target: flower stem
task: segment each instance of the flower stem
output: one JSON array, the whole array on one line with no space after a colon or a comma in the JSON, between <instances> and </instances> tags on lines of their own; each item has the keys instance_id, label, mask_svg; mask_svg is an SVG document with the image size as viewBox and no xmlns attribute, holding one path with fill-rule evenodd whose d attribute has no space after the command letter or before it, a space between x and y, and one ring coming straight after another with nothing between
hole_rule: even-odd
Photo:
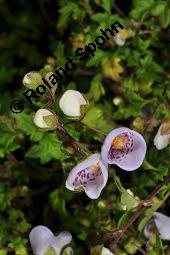
<instances>
[{"instance_id":1,"label":"flower stem","mask_svg":"<svg viewBox=\"0 0 170 255\"><path fill-rule=\"evenodd\" d=\"M81 155L88 156L92 154L85 146L78 141L73 138L67 131L61 123L58 123L56 127L56 130L63 134L70 139L73 145L76 149Z\"/></svg>"},{"instance_id":2,"label":"flower stem","mask_svg":"<svg viewBox=\"0 0 170 255\"><path fill-rule=\"evenodd\" d=\"M82 122L80 123L89 129L95 132L103 135L104 136L106 136L106 134L102 131L95 128L89 125Z\"/></svg>"},{"instance_id":3,"label":"flower stem","mask_svg":"<svg viewBox=\"0 0 170 255\"><path fill-rule=\"evenodd\" d=\"M128 221L122 228L122 230L120 234L115 240L112 246L112 250L114 251L117 246L117 245L121 240L128 229L139 217L145 208L145 206L141 205L139 205L136 209L135 213L132 216ZM146 201L151 200L152 200L165 184L167 184L170 180L170 173L169 175L165 177L165 178L162 182L158 183L158 184L152 192L150 193L146 199Z\"/></svg>"}]
</instances>

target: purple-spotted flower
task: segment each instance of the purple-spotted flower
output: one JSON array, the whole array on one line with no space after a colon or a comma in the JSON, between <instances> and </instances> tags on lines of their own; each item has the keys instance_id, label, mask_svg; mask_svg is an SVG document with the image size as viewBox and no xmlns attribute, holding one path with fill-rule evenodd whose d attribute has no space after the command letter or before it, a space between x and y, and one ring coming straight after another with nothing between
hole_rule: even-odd
<instances>
[{"instance_id":1,"label":"purple-spotted flower","mask_svg":"<svg viewBox=\"0 0 170 255\"><path fill-rule=\"evenodd\" d=\"M66 181L66 187L71 190L77 190L81 188L83 188L87 196L92 199L97 199L99 196L102 190L105 186L107 182L108 178L108 165L102 162L99 154L93 154L92 156L80 163L75 167L72 169Z\"/></svg>"},{"instance_id":2,"label":"purple-spotted flower","mask_svg":"<svg viewBox=\"0 0 170 255\"><path fill-rule=\"evenodd\" d=\"M152 219L147 223L144 229L144 233L145 237L149 239L153 234L158 234L159 236L162 240L170 240L170 217L167 216L161 213L157 212L155 212Z\"/></svg>"},{"instance_id":3,"label":"purple-spotted flower","mask_svg":"<svg viewBox=\"0 0 170 255\"><path fill-rule=\"evenodd\" d=\"M54 235L51 231L51 230L44 226L41 225L34 227L31 231L29 235L30 242L34 253L36 255L54 254L59 255L60 255L61 251L63 248L63 247L67 245L71 242L72 238L71 234L67 231L64 231L59 234L60 235L54 236Z\"/></svg>"},{"instance_id":4,"label":"purple-spotted flower","mask_svg":"<svg viewBox=\"0 0 170 255\"><path fill-rule=\"evenodd\" d=\"M124 127L123 127L112 130L107 136L102 147L101 154L102 160L107 163L109 164L113 164L117 165L124 170L129 171L131 171L135 170L140 167L144 159L146 152L146 143L143 137L138 133L137 132Z\"/></svg>"}]
</instances>

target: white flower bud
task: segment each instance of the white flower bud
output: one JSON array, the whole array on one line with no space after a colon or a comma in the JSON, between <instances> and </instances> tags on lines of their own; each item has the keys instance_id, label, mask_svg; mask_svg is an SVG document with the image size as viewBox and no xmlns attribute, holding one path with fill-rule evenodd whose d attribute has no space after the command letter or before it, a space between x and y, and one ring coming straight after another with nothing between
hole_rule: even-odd
<instances>
[{"instance_id":1,"label":"white flower bud","mask_svg":"<svg viewBox=\"0 0 170 255\"><path fill-rule=\"evenodd\" d=\"M55 129L57 123L57 119L56 115L50 112L49 110L45 109L39 109L36 113L34 117L34 121L33 119L35 125L41 128Z\"/></svg>"},{"instance_id":2,"label":"white flower bud","mask_svg":"<svg viewBox=\"0 0 170 255\"><path fill-rule=\"evenodd\" d=\"M28 88L29 89L36 89L36 87L37 87L42 84L43 84L42 78L40 74L38 72L32 71L34 72L30 72L25 75L23 79L23 82L24 86Z\"/></svg>"},{"instance_id":3,"label":"white flower bud","mask_svg":"<svg viewBox=\"0 0 170 255\"><path fill-rule=\"evenodd\" d=\"M114 255L111 251L104 247L103 246L101 255Z\"/></svg>"},{"instance_id":4,"label":"white flower bud","mask_svg":"<svg viewBox=\"0 0 170 255\"><path fill-rule=\"evenodd\" d=\"M60 108L63 112L66 115L72 117L80 117L82 113L83 107L88 105L88 103L82 95L81 93L75 90L67 90L63 95L60 100L59 103Z\"/></svg>"},{"instance_id":5,"label":"white flower bud","mask_svg":"<svg viewBox=\"0 0 170 255\"><path fill-rule=\"evenodd\" d=\"M122 46L125 44L125 40L123 39L118 35L117 34L114 38L115 41L117 45Z\"/></svg>"},{"instance_id":6,"label":"white flower bud","mask_svg":"<svg viewBox=\"0 0 170 255\"><path fill-rule=\"evenodd\" d=\"M170 144L170 123L169 122L165 123L161 124L161 125L154 139L154 144L158 150L160 150L164 148Z\"/></svg>"}]
</instances>

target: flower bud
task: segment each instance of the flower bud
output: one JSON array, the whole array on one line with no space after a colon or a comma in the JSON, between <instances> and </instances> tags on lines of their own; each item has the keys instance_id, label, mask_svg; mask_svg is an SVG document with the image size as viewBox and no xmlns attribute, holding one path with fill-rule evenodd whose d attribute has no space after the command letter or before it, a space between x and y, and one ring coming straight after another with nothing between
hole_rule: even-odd
<instances>
[{"instance_id":1,"label":"flower bud","mask_svg":"<svg viewBox=\"0 0 170 255\"><path fill-rule=\"evenodd\" d=\"M34 72L30 72L25 75L23 79L23 82L24 86L28 88L29 89L33 89L35 90L39 85L43 84L43 83L41 75L37 72L33 71Z\"/></svg>"},{"instance_id":2,"label":"flower bud","mask_svg":"<svg viewBox=\"0 0 170 255\"><path fill-rule=\"evenodd\" d=\"M132 37L133 35L134 37L134 32L132 30L126 29L121 30L117 35L116 33L116 36L114 38L115 43L120 46L123 46L128 38Z\"/></svg>"},{"instance_id":3,"label":"flower bud","mask_svg":"<svg viewBox=\"0 0 170 255\"><path fill-rule=\"evenodd\" d=\"M39 109L36 113L34 117L34 124L39 127L41 128L54 129L55 129L57 122L58 122L57 117L57 116L48 110L46 109Z\"/></svg>"},{"instance_id":4,"label":"flower bud","mask_svg":"<svg viewBox=\"0 0 170 255\"><path fill-rule=\"evenodd\" d=\"M154 139L154 144L158 150L160 150L164 148L170 144L170 121L168 121L166 122L161 124L161 125Z\"/></svg>"},{"instance_id":5,"label":"flower bud","mask_svg":"<svg viewBox=\"0 0 170 255\"><path fill-rule=\"evenodd\" d=\"M74 253L73 249L70 247L66 247L68 248L65 248L62 254L63 255L73 255Z\"/></svg>"},{"instance_id":6,"label":"flower bud","mask_svg":"<svg viewBox=\"0 0 170 255\"><path fill-rule=\"evenodd\" d=\"M101 255L114 255L110 250L104 247L103 246Z\"/></svg>"},{"instance_id":7,"label":"flower bud","mask_svg":"<svg viewBox=\"0 0 170 255\"><path fill-rule=\"evenodd\" d=\"M141 245L138 240L133 239L135 238L130 238L126 244L124 248L125 248L125 249L128 253L129 254L133 254L131 255L136 254L136 252Z\"/></svg>"},{"instance_id":8,"label":"flower bud","mask_svg":"<svg viewBox=\"0 0 170 255\"><path fill-rule=\"evenodd\" d=\"M60 109L62 110L64 114L70 117L79 117L84 114L87 109L88 103L88 102L83 96L81 93L75 90L67 90L63 95L61 98L59 102Z\"/></svg>"}]
</instances>

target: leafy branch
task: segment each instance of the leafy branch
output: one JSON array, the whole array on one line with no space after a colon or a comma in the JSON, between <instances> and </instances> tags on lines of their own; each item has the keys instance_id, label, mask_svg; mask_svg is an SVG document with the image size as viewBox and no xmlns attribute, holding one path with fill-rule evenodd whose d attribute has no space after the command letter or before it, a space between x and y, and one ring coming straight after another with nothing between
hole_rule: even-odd
<instances>
[{"instance_id":1,"label":"leafy branch","mask_svg":"<svg viewBox=\"0 0 170 255\"><path fill-rule=\"evenodd\" d=\"M135 213L132 216L124 226L119 230L117 231L120 233L115 240L112 246L112 250L114 251L117 246L117 245L122 239L124 235L132 224L137 220L143 211L144 211L145 207L144 205L139 205L136 209ZM155 188L148 196L145 201L148 203L148 201L151 201L160 191L162 187L170 181L170 173L169 175L165 177L163 181L157 184Z\"/></svg>"}]
</instances>

